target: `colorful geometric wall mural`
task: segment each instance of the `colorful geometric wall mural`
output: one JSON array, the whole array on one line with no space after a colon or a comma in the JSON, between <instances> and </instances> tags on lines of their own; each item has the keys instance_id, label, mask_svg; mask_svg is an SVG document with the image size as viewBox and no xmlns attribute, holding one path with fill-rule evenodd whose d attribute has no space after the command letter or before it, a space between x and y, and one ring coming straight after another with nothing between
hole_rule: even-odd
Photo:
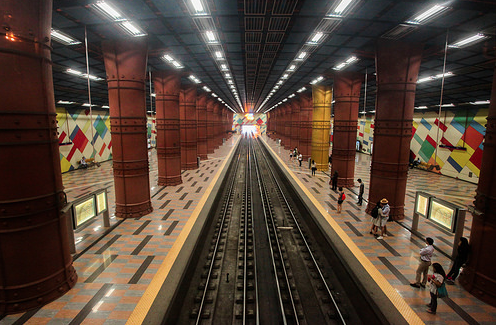
<instances>
[{"instance_id":1,"label":"colorful geometric wall mural","mask_svg":"<svg viewBox=\"0 0 496 325\"><path fill-rule=\"evenodd\" d=\"M62 173L76 169L80 166L78 163L84 155L87 158L96 158L96 161L100 162L112 159L110 127L109 111L92 109L92 121L90 121L89 109L68 109L56 107L58 127L59 141L59 149ZM94 149L91 141L93 132L93 137Z\"/></svg>"},{"instance_id":2,"label":"colorful geometric wall mural","mask_svg":"<svg viewBox=\"0 0 496 325\"><path fill-rule=\"evenodd\" d=\"M148 148L155 148L156 146L156 120L154 116L147 115L147 130Z\"/></svg>"},{"instance_id":3,"label":"colorful geometric wall mural","mask_svg":"<svg viewBox=\"0 0 496 325\"><path fill-rule=\"evenodd\" d=\"M419 157L421 161L433 165L437 164L440 168L439 173L478 184L482 159L483 145L486 129L485 127L488 109L467 109L454 111L443 111L440 120L437 112L414 113L412 136L410 148L415 159ZM368 116L358 120L357 140L361 140L363 147L363 152L371 153L370 146L373 140L373 128L374 116ZM440 144L436 152L436 143Z\"/></svg>"},{"instance_id":4,"label":"colorful geometric wall mural","mask_svg":"<svg viewBox=\"0 0 496 325\"><path fill-rule=\"evenodd\" d=\"M245 114L244 114L237 113L233 114L233 131L236 131L236 133L240 133L241 131L241 126L244 125L256 125L259 127L261 134L265 134L266 132L266 124L267 118L266 114L258 113L253 114L253 118L254 119L250 120L245 116Z\"/></svg>"}]
</instances>

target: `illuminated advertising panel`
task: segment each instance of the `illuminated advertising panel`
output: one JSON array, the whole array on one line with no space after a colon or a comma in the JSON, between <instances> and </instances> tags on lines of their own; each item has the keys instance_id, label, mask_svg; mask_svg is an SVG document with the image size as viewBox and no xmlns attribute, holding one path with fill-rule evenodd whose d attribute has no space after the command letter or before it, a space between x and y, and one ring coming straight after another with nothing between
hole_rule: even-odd
<instances>
[{"instance_id":1,"label":"illuminated advertising panel","mask_svg":"<svg viewBox=\"0 0 496 325\"><path fill-rule=\"evenodd\" d=\"M433 198L431 202L429 214L429 219L446 228L452 232L454 232L455 223L457 210L454 206L444 201Z\"/></svg>"},{"instance_id":2,"label":"illuminated advertising panel","mask_svg":"<svg viewBox=\"0 0 496 325\"><path fill-rule=\"evenodd\" d=\"M97 214L101 214L103 212L107 210L107 196L105 191L104 191L97 194L96 193L97 210Z\"/></svg>"},{"instance_id":3,"label":"illuminated advertising panel","mask_svg":"<svg viewBox=\"0 0 496 325\"><path fill-rule=\"evenodd\" d=\"M431 196L426 193L421 192L417 192L416 194L415 207L415 212L420 215L426 218L428 217L429 207L429 199Z\"/></svg>"},{"instance_id":4,"label":"illuminated advertising panel","mask_svg":"<svg viewBox=\"0 0 496 325\"><path fill-rule=\"evenodd\" d=\"M77 228L92 218L96 216L95 202L95 198L93 195L82 201L78 202L73 205L74 209L74 228Z\"/></svg>"}]
</instances>

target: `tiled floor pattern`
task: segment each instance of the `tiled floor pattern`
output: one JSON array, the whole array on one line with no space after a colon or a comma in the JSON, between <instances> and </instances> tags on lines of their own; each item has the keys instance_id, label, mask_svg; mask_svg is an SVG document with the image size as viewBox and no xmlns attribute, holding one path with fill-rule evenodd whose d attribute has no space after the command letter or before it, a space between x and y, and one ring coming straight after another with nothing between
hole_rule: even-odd
<instances>
[{"instance_id":1,"label":"tiled floor pattern","mask_svg":"<svg viewBox=\"0 0 496 325\"><path fill-rule=\"evenodd\" d=\"M69 203L101 188L108 188L109 210L111 217L111 229L103 227L103 222L100 217L76 231L75 236L77 253L74 257L74 264L79 277L76 286L65 295L40 309L22 314L10 315L0 320L0 324L125 324L173 244L226 157L233 148L237 137L233 137L201 163L199 169L183 171L182 176L183 183L177 186L165 187L157 186L157 171L156 150L149 150L150 180L153 212L139 219L117 220L113 215L115 211L112 162L105 162L100 166L63 174L63 180Z\"/></svg>"},{"instance_id":2,"label":"tiled floor pattern","mask_svg":"<svg viewBox=\"0 0 496 325\"><path fill-rule=\"evenodd\" d=\"M439 198L461 206L471 204L475 195L476 185L444 176L416 169L409 169L405 212L406 218L401 222L391 222L387 224L388 236L379 241L369 234L371 224L370 217L365 212L366 203L360 207L356 205L358 185L354 188L344 190L348 197L343 204L343 210L341 214L336 213L337 193L331 190L329 184L329 172L317 172L316 177L312 177L309 169L305 166L299 167L298 162L289 158L289 151L277 145L275 141L268 138L264 138L270 146L338 223L348 235L420 317L427 324L496 324L496 308L482 302L467 292L457 283L448 287L449 298L438 301L437 315L427 314L425 305L430 301L429 289L414 289L408 285L414 280L419 257L419 250L425 245L422 237L433 237L436 250L432 261L440 263L447 272L451 269L451 260L447 257L452 254L453 234L445 231L431 221L420 218L418 231L422 238L410 232L416 191L423 191L435 194ZM355 160L355 177L363 180L365 184L365 192L364 199L368 198L371 156L358 153ZM471 215L467 212L464 236L470 237Z\"/></svg>"}]
</instances>

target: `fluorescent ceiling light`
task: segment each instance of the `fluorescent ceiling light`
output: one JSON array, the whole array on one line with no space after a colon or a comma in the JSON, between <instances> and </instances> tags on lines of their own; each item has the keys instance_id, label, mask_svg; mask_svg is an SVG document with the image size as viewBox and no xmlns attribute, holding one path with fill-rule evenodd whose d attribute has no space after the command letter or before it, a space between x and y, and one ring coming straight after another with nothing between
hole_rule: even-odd
<instances>
[{"instance_id":1,"label":"fluorescent ceiling light","mask_svg":"<svg viewBox=\"0 0 496 325\"><path fill-rule=\"evenodd\" d=\"M441 107L452 107L456 106L452 103L448 104L442 104ZM438 106L440 105L435 105Z\"/></svg>"},{"instance_id":2,"label":"fluorescent ceiling light","mask_svg":"<svg viewBox=\"0 0 496 325\"><path fill-rule=\"evenodd\" d=\"M312 84L312 85L317 83L323 80L324 78L321 76L319 76L319 77L311 81L310 84Z\"/></svg>"},{"instance_id":3,"label":"fluorescent ceiling light","mask_svg":"<svg viewBox=\"0 0 496 325\"><path fill-rule=\"evenodd\" d=\"M156 97L156 93L151 93L151 97Z\"/></svg>"},{"instance_id":4,"label":"fluorescent ceiling light","mask_svg":"<svg viewBox=\"0 0 496 325\"><path fill-rule=\"evenodd\" d=\"M170 62L174 61L174 59L169 55L167 54L163 56L164 59Z\"/></svg>"},{"instance_id":5,"label":"fluorescent ceiling light","mask_svg":"<svg viewBox=\"0 0 496 325\"><path fill-rule=\"evenodd\" d=\"M298 90L296 91L299 93L300 93L306 90L306 87L303 87Z\"/></svg>"},{"instance_id":6,"label":"fluorescent ceiling light","mask_svg":"<svg viewBox=\"0 0 496 325\"><path fill-rule=\"evenodd\" d=\"M175 67L179 69L183 68L183 66L179 63L177 61L173 61L172 63L174 66Z\"/></svg>"},{"instance_id":7,"label":"fluorescent ceiling light","mask_svg":"<svg viewBox=\"0 0 496 325\"><path fill-rule=\"evenodd\" d=\"M415 109L426 109L429 107L425 106L418 106L420 107L415 107Z\"/></svg>"},{"instance_id":8,"label":"fluorescent ceiling light","mask_svg":"<svg viewBox=\"0 0 496 325\"><path fill-rule=\"evenodd\" d=\"M213 98L214 97L219 97L214 93L212 93Z\"/></svg>"},{"instance_id":9,"label":"fluorescent ceiling light","mask_svg":"<svg viewBox=\"0 0 496 325\"><path fill-rule=\"evenodd\" d=\"M132 36L137 37L148 35L142 31L131 22L130 21L126 21L121 23L120 24L120 25L126 32Z\"/></svg>"},{"instance_id":10,"label":"fluorescent ceiling light","mask_svg":"<svg viewBox=\"0 0 496 325\"><path fill-rule=\"evenodd\" d=\"M71 69L67 69L66 71L67 73L79 76L83 75L81 74L83 73L76 70Z\"/></svg>"},{"instance_id":11,"label":"fluorescent ceiling light","mask_svg":"<svg viewBox=\"0 0 496 325\"><path fill-rule=\"evenodd\" d=\"M98 106L96 104L92 104L90 105L89 103L85 103L81 105L85 107L89 107L92 106L90 107Z\"/></svg>"},{"instance_id":12,"label":"fluorescent ceiling light","mask_svg":"<svg viewBox=\"0 0 496 325\"><path fill-rule=\"evenodd\" d=\"M287 79L289 75L290 74L284 74L282 77L282 79Z\"/></svg>"},{"instance_id":13,"label":"fluorescent ceiling light","mask_svg":"<svg viewBox=\"0 0 496 325\"><path fill-rule=\"evenodd\" d=\"M311 43L318 43L321 38L323 37L323 33L321 32L317 32L313 37L311 40Z\"/></svg>"},{"instance_id":14,"label":"fluorescent ceiling light","mask_svg":"<svg viewBox=\"0 0 496 325\"><path fill-rule=\"evenodd\" d=\"M193 6L197 13L201 13L204 12L204 9L202 4L200 0L191 0Z\"/></svg>"},{"instance_id":15,"label":"fluorescent ceiling light","mask_svg":"<svg viewBox=\"0 0 496 325\"><path fill-rule=\"evenodd\" d=\"M346 60L346 61L339 64L332 69L336 70L340 70L353 63L359 60L358 59L358 58L354 56L351 57Z\"/></svg>"},{"instance_id":16,"label":"fluorescent ceiling light","mask_svg":"<svg viewBox=\"0 0 496 325\"><path fill-rule=\"evenodd\" d=\"M331 16L342 17L345 11L349 6L352 2L354 0L342 0L336 8L329 14L327 15Z\"/></svg>"},{"instance_id":17,"label":"fluorescent ceiling light","mask_svg":"<svg viewBox=\"0 0 496 325\"><path fill-rule=\"evenodd\" d=\"M229 78L228 79L233 77L228 73L225 73L225 78Z\"/></svg>"},{"instance_id":18,"label":"fluorescent ceiling light","mask_svg":"<svg viewBox=\"0 0 496 325\"><path fill-rule=\"evenodd\" d=\"M442 72L441 74L436 75L422 78L418 79L417 83L421 83L438 79L441 79L443 76ZM455 75L451 72L448 72L444 73L444 78L453 76Z\"/></svg>"},{"instance_id":19,"label":"fluorescent ceiling light","mask_svg":"<svg viewBox=\"0 0 496 325\"><path fill-rule=\"evenodd\" d=\"M109 106L107 105L103 105L102 108L109 108Z\"/></svg>"},{"instance_id":20,"label":"fluorescent ceiling light","mask_svg":"<svg viewBox=\"0 0 496 325\"><path fill-rule=\"evenodd\" d=\"M120 12L104 1L99 1L92 6L109 18L115 21L121 21L126 19Z\"/></svg>"},{"instance_id":21,"label":"fluorescent ceiling light","mask_svg":"<svg viewBox=\"0 0 496 325\"><path fill-rule=\"evenodd\" d=\"M286 98L281 101L284 102L285 102L289 99Z\"/></svg>"},{"instance_id":22,"label":"fluorescent ceiling light","mask_svg":"<svg viewBox=\"0 0 496 325\"><path fill-rule=\"evenodd\" d=\"M296 96L295 95L294 93L290 95L289 94L288 98L292 98Z\"/></svg>"},{"instance_id":23,"label":"fluorescent ceiling light","mask_svg":"<svg viewBox=\"0 0 496 325\"><path fill-rule=\"evenodd\" d=\"M448 45L448 47L453 48L459 48L470 45L474 43L482 40L486 38L487 38L484 34L480 33L477 34L459 41L453 44Z\"/></svg>"},{"instance_id":24,"label":"fluorescent ceiling light","mask_svg":"<svg viewBox=\"0 0 496 325\"><path fill-rule=\"evenodd\" d=\"M479 105L490 104L490 101L488 100L484 100L486 101L480 101L470 102L470 104L475 105Z\"/></svg>"},{"instance_id":25,"label":"fluorescent ceiling light","mask_svg":"<svg viewBox=\"0 0 496 325\"><path fill-rule=\"evenodd\" d=\"M198 84L202 82L196 77L197 76L192 75L191 74L188 78L194 82Z\"/></svg>"},{"instance_id":26,"label":"fluorescent ceiling light","mask_svg":"<svg viewBox=\"0 0 496 325\"><path fill-rule=\"evenodd\" d=\"M416 25L424 23L440 15L446 11L450 9L450 8L445 6L439 5L434 5L434 6L427 10L417 15L412 19L408 20L407 23L414 24Z\"/></svg>"},{"instance_id":27,"label":"fluorescent ceiling light","mask_svg":"<svg viewBox=\"0 0 496 325\"><path fill-rule=\"evenodd\" d=\"M215 42L216 40L214 33L211 31L207 31L206 34L207 38L209 42Z\"/></svg>"},{"instance_id":28,"label":"fluorescent ceiling light","mask_svg":"<svg viewBox=\"0 0 496 325\"><path fill-rule=\"evenodd\" d=\"M228 68L226 64L222 64L221 66L221 70L224 71L228 71Z\"/></svg>"},{"instance_id":29,"label":"fluorescent ceiling light","mask_svg":"<svg viewBox=\"0 0 496 325\"><path fill-rule=\"evenodd\" d=\"M57 30L51 29L51 35L52 39L56 41L65 45L71 45L80 44L81 42L76 39L75 39L68 35Z\"/></svg>"},{"instance_id":30,"label":"fluorescent ceiling light","mask_svg":"<svg viewBox=\"0 0 496 325\"><path fill-rule=\"evenodd\" d=\"M282 85L283 83L282 79L281 81L280 79L277 83L278 85Z\"/></svg>"},{"instance_id":31,"label":"fluorescent ceiling light","mask_svg":"<svg viewBox=\"0 0 496 325\"><path fill-rule=\"evenodd\" d=\"M307 53L308 52L301 52L298 57L299 60L302 60L306 57Z\"/></svg>"},{"instance_id":32,"label":"fluorescent ceiling light","mask_svg":"<svg viewBox=\"0 0 496 325\"><path fill-rule=\"evenodd\" d=\"M68 101L60 100L56 103L61 104L68 105L73 104L76 102Z\"/></svg>"},{"instance_id":33,"label":"fluorescent ceiling light","mask_svg":"<svg viewBox=\"0 0 496 325\"><path fill-rule=\"evenodd\" d=\"M296 67L296 65L291 65L288 69L288 71L295 71Z\"/></svg>"},{"instance_id":34,"label":"fluorescent ceiling light","mask_svg":"<svg viewBox=\"0 0 496 325\"><path fill-rule=\"evenodd\" d=\"M223 58L222 52L221 51L217 51L215 52L216 58L221 59Z\"/></svg>"}]
</instances>

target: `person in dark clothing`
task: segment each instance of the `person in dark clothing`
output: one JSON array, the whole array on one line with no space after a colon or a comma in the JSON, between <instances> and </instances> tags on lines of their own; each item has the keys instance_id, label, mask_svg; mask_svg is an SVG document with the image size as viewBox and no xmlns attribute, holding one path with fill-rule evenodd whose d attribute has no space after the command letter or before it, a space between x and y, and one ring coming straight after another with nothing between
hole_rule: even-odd
<instances>
[{"instance_id":1,"label":"person in dark clothing","mask_svg":"<svg viewBox=\"0 0 496 325\"><path fill-rule=\"evenodd\" d=\"M328 165L331 166L332 164L332 155L329 155L328 161Z\"/></svg>"},{"instance_id":2,"label":"person in dark clothing","mask_svg":"<svg viewBox=\"0 0 496 325\"><path fill-rule=\"evenodd\" d=\"M358 199L357 205L361 206L362 205L364 190L364 184L361 179L358 179L359 186L359 190Z\"/></svg>"},{"instance_id":3,"label":"person in dark clothing","mask_svg":"<svg viewBox=\"0 0 496 325\"><path fill-rule=\"evenodd\" d=\"M467 262L469 253L470 251L470 247L468 241L465 237L461 237L457 248L457 256L454 261L453 265L451 269L447 275L447 279L446 283L452 285L459 274L459 273L461 266Z\"/></svg>"},{"instance_id":4,"label":"person in dark clothing","mask_svg":"<svg viewBox=\"0 0 496 325\"><path fill-rule=\"evenodd\" d=\"M337 190L338 176L338 171L335 171L331 179L332 185L332 190Z\"/></svg>"}]
</instances>

